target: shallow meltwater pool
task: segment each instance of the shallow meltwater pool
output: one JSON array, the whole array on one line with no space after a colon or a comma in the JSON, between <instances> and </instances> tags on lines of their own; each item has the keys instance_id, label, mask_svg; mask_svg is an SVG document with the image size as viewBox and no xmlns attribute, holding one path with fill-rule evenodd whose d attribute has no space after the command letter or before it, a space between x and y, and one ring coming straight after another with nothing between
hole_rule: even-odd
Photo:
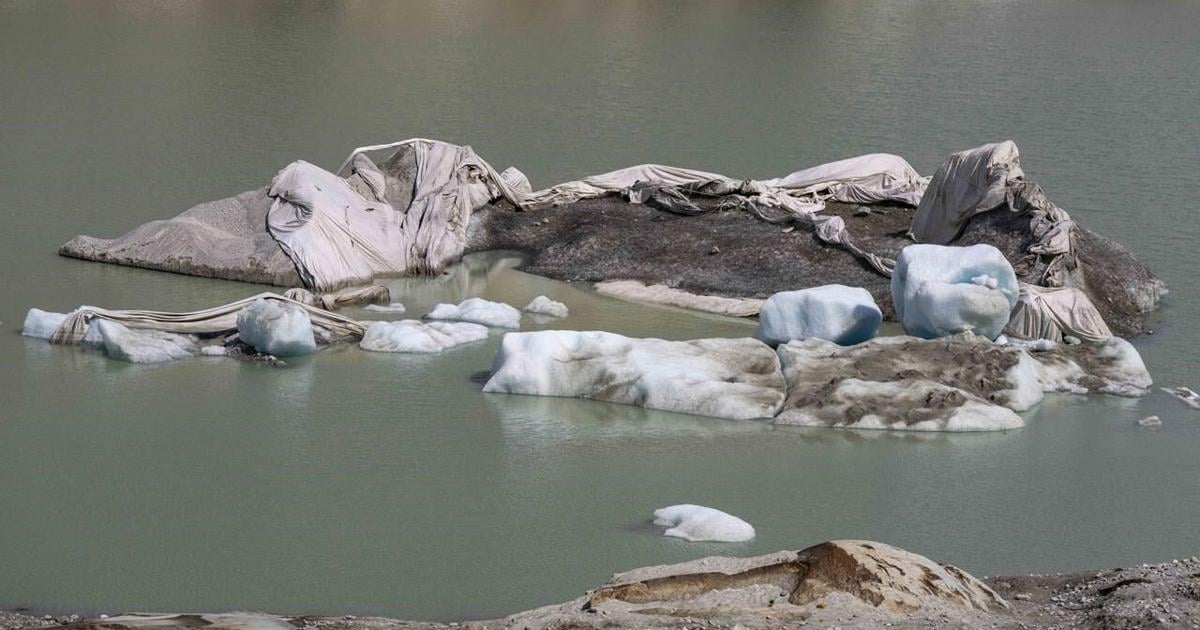
<instances>
[{"instance_id":1,"label":"shallow meltwater pool","mask_svg":"<svg viewBox=\"0 0 1200 630\"><path fill-rule=\"evenodd\" d=\"M1197 165L1200 37L1199 3L888 2L620 3L330 2L279 9L274 3L0 2L0 607L59 613L256 610L447 619L491 617L575 597L616 571L714 554L751 555L846 538L877 539L983 575L1114 567L1196 554L1200 544L1200 413L1156 389L1145 399L1048 395L1017 431L977 434L911 434L795 428L685 416L589 401L481 393L501 333L432 357L365 352L349 344L290 361L287 369L201 357L159 365L133 365L18 335L29 307L64 312L81 305L190 311L242 299L267 288L84 262L56 256L57 247L79 233L109 238L200 203L260 187L293 159L334 169L354 146L421 136L470 145L498 168L517 165L537 187L648 161L761 179L863 153L896 152L928 176L954 151L1011 138L1021 147L1021 168L1079 223L1125 245L1164 279L1171 292L1151 323L1157 334L1134 340L1158 385L1200 387ZM674 339L748 336L753 323L619 301L513 269L511 257L486 254L433 278L395 279L388 284L405 315L348 309L363 320L419 317L439 303L477 296L521 306L540 293L567 304L570 317L522 329L571 328ZM711 506L747 520L758 532L750 543L709 544L664 537L651 523L653 509L682 502ZM1163 418L1159 429L1135 425L1149 414Z\"/></svg>"}]
</instances>

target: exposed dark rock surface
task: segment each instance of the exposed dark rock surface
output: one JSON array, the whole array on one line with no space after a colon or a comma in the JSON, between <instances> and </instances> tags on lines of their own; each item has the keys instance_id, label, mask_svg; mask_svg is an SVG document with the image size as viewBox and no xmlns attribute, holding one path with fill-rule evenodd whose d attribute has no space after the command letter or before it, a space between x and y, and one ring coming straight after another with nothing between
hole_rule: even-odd
<instances>
[{"instance_id":1,"label":"exposed dark rock surface","mask_svg":"<svg viewBox=\"0 0 1200 630\"><path fill-rule=\"evenodd\" d=\"M523 270L567 281L641 280L699 293L735 297L766 298L772 293L834 283L863 287L870 291L888 320L896 318L890 295L890 281L842 248L820 243L806 227L770 224L740 210L717 211L697 216L679 216L612 196L539 211L519 212L505 202L488 205L475 214L470 225L468 251L496 249L518 250L530 257ZM1131 336L1144 332L1148 312L1156 308L1163 284L1121 245L1077 226L1076 253L1080 264L1071 274L1071 282L1087 293L1117 336ZM868 207L829 201L824 212L842 217L859 248L893 259L911 240L906 236L915 210L901 205L883 204ZM1047 262L1026 252L1032 240L1028 218L1001 209L974 217L955 244L991 243L1013 263L1021 280L1035 283L1045 270Z\"/></svg>"}]
</instances>

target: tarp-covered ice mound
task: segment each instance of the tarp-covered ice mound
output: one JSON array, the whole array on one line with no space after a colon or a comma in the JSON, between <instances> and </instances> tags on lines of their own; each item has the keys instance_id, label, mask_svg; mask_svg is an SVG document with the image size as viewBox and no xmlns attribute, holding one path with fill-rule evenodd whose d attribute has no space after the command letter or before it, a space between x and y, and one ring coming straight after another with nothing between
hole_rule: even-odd
<instances>
[{"instance_id":1,"label":"tarp-covered ice mound","mask_svg":"<svg viewBox=\"0 0 1200 630\"><path fill-rule=\"evenodd\" d=\"M805 169L783 177L764 180L736 179L705 171L652 164L630 167L534 191L523 174L511 167L500 174L469 147L432 140L416 139L356 149L335 174L303 161L293 162L280 171L266 189L195 207L172 220L149 223L120 238L108 240L79 236L60 247L61 255L195 275L304 287L324 291L369 282L377 276L436 272L465 253L471 214L493 201L503 200L522 210L537 210L620 193L638 203L666 200L675 208L684 191L726 196L804 216L823 241L853 248L840 218L816 216L825 199L850 199L864 204L890 200L915 205L925 182L903 158L888 154L872 154ZM367 155L383 151L392 151L377 163Z\"/></svg>"},{"instance_id":2,"label":"tarp-covered ice mound","mask_svg":"<svg viewBox=\"0 0 1200 630\"><path fill-rule=\"evenodd\" d=\"M28 336L42 338L55 344L68 345L96 345L102 342L96 323L100 321L116 322L133 331L150 331L212 338L231 335L239 332L239 321L244 310L262 304L262 308L277 308L303 312L308 321L307 331L322 342L361 339L366 329L365 324L338 314L275 293L261 293L250 297L207 309L188 312L172 312L125 309L107 309L89 306L82 306L67 314L51 313L34 308L29 310L22 333Z\"/></svg>"},{"instance_id":3,"label":"tarp-covered ice mound","mask_svg":"<svg viewBox=\"0 0 1200 630\"><path fill-rule=\"evenodd\" d=\"M281 170L268 187L196 207L169 221L152 222L112 241L80 236L61 246L62 255L181 273L307 288L322 292L368 282L376 276L436 272L466 253L488 249L516 249L529 253L528 270L557 278L588 281L631 280L725 298L763 298L777 292L830 284L858 285L870 290L886 318L893 317L886 280L909 232L922 242L995 245L1013 265L1020 281L1042 287L1075 287L1090 299L1102 319L1118 334L1138 334L1163 292L1162 283L1120 246L1080 228L1034 184L1024 179L1016 146L1010 140L955 154L938 171L930 185L899 155L870 154L803 169L781 177L752 179L666 165L637 165L534 191L518 169L498 172L469 147L423 139L359 148L334 172L298 160ZM875 204L876 212L859 212L862 204ZM708 304L712 301L688 299L681 303Z\"/></svg>"},{"instance_id":4,"label":"tarp-covered ice mound","mask_svg":"<svg viewBox=\"0 0 1200 630\"><path fill-rule=\"evenodd\" d=\"M118 238L104 239L88 236L77 236L61 246L58 253L70 257L175 273L288 287L303 286L294 263L266 229L266 217L273 203L265 187L228 198L200 204L171 219L149 222Z\"/></svg>"},{"instance_id":5,"label":"tarp-covered ice mound","mask_svg":"<svg viewBox=\"0 0 1200 630\"><path fill-rule=\"evenodd\" d=\"M512 212L502 204L484 207L473 217L467 250L516 249L528 254L525 271L567 280L599 282L614 295L717 312L751 315L762 299L775 293L832 284L863 287L870 292L887 320L896 320L889 283L891 262L910 244L916 211L896 199L866 207L860 202L839 201L837 195L824 197L815 213L768 203L769 194L750 198L737 192L721 195L674 186L699 213L682 202L650 198L638 204L618 194L576 201L549 212ZM997 206L976 203L956 228L947 245L989 244L997 248L1013 267L1020 283L1043 288L1072 287L1083 293L1112 334L1128 336L1145 332L1147 314L1155 309L1165 290L1161 281L1123 247L1072 222L1066 212L1049 202L1037 185L1010 169L1003 179L1003 202ZM835 218L849 246L821 238L823 224L832 226ZM946 212L926 193L926 212L949 221L958 214ZM941 179L950 185L971 175L970 169L948 169ZM1086 327L1097 337L1107 333L1099 326ZM1016 150L1009 142L991 150Z\"/></svg>"}]
</instances>

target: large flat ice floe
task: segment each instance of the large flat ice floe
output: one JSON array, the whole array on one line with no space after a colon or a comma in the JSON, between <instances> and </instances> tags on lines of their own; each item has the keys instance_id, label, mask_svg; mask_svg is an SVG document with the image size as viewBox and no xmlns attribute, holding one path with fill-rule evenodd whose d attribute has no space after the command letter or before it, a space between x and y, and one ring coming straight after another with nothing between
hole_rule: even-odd
<instances>
[{"instance_id":1,"label":"large flat ice floe","mask_svg":"<svg viewBox=\"0 0 1200 630\"><path fill-rule=\"evenodd\" d=\"M851 345L869 340L876 335L882 321L882 314L869 292L862 288L839 285L826 285L809 289L776 293L767 300L759 314L759 324L754 336L773 346L793 340L809 338L824 339L842 345Z\"/></svg>"},{"instance_id":2,"label":"large flat ice floe","mask_svg":"<svg viewBox=\"0 0 1200 630\"><path fill-rule=\"evenodd\" d=\"M481 298L469 298L456 305L443 303L438 305L425 317L428 319L470 322L487 326L516 329L520 327L521 312L510 305L502 303L489 301Z\"/></svg>"},{"instance_id":3,"label":"large flat ice floe","mask_svg":"<svg viewBox=\"0 0 1200 630\"><path fill-rule=\"evenodd\" d=\"M433 322L427 323L416 320L403 320L392 322L371 322L359 346L365 350L379 352L418 353L436 353L463 344L482 340L488 338L488 328L482 325L462 322Z\"/></svg>"},{"instance_id":4,"label":"large flat ice floe","mask_svg":"<svg viewBox=\"0 0 1200 630\"><path fill-rule=\"evenodd\" d=\"M305 310L294 305L259 299L244 308L237 316L237 327L240 339L262 353L283 357L310 354L316 350L316 342L310 317Z\"/></svg>"},{"instance_id":5,"label":"large flat ice floe","mask_svg":"<svg viewBox=\"0 0 1200 630\"><path fill-rule=\"evenodd\" d=\"M774 418L775 424L839 428L920 431L988 431L1014 429L1025 425L1018 413L1036 406L1048 392L1145 396L1153 382L1134 346L1119 337L1076 345L997 343L970 333L931 340L907 336L878 338L850 347L815 338L780 345L775 359L768 346L755 339L707 339L687 341L630 338L606 332L544 331L505 334L484 392L577 397L729 419Z\"/></svg>"},{"instance_id":6,"label":"large flat ice floe","mask_svg":"<svg viewBox=\"0 0 1200 630\"><path fill-rule=\"evenodd\" d=\"M648 408L739 420L773 417L777 413L784 398L783 377L776 354L766 345L755 339L706 339L687 341L630 338L607 332L543 331L506 334L494 359L491 377L484 388L485 392L577 397L643 406Z\"/></svg>"},{"instance_id":7,"label":"large flat ice floe","mask_svg":"<svg viewBox=\"0 0 1200 630\"><path fill-rule=\"evenodd\" d=\"M879 429L925 431L981 431L1019 428L1025 424L1015 412L1027 410L1040 402L1046 392L1088 393L1092 392L1131 396L1144 395L1152 382L1136 350L1127 341L1115 337L1101 343L1072 346L1053 344L1033 353L1015 344L1000 345L970 334L933 340L905 337L882 337L850 348L815 339L791 342L778 348L788 391L782 412L773 420L777 424L862 429Z\"/></svg>"},{"instance_id":8,"label":"large flat ice floe","mask_svg":"<svg viewBox=\"0 0 1200 630\"><path fill-rule=\"evenodd\" d=\"M660 508L654 512L654 524L668 528L663 532L664 536L675 537L694 542L743 542L751 540L755 537L755 529L747 522L737 517L713 508L689 504L682 504Z\"/></svg>"},{"instance_id":9,"label":"large flat ice floe","mask_svg":"<svg viewBox=\"0 0 1200 630\"><path fill-rule=\"evenodd\" d=\"M934 245L912 245L905 248L897 259L891 282L892 297L897 317L908 334L927 339L967 332L993 339L1000 335L1008 321L1019 294L1018 282L1012 266L1000 251L989 245L958 247Z\"/></svg>"}]
</instances>

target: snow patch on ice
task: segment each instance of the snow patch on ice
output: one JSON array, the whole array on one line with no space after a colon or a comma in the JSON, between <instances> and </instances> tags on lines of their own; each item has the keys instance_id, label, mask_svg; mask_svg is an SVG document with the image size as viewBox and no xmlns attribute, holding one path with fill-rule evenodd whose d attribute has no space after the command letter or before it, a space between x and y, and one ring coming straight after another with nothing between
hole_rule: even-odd
<instances>
[{"instance_id":1,"label":"snow patch on ice","mask_svg":"<svg viewBox=\"0 0 1200 630\"><path fill-rule=\"evenodd\" d=\"M242 309L237 318L238 333L241 340L263 353L281 357L302 355L314 352L317 347L310 318L306 310L294 305L260 299Z\"/></svg>"},{"instance_id":2,"label":"snow patch on ice","mask_svg":"<svg viewBox=\"0 0 1200 630\"><path fill-rule=\"evenodd\" d=\"M544 295L539 295L521 310L526 312L558 318L564 318L568 316L568 309L565 304L553 300Z\"/></svg>"},{"instance_id":3,"label":"snow patch on ice","mask_svg":"<svg viewBox=\"0 0 1200 630\"><path fill-rule=\"evenodd\" d=\"M365 350L379 352L422 353L436 353L463 344L487 339L488 328L479 324L456 322L438 322L426 323L416 320L402 320L394 322L371 322L359 346Z\"/></svg>"},{"instance_id":4,"label":"snow patch on ice","mask_svg":"<svg viewBox=\"0 0 1200 630\"><path fill-rule=\"evenodd\" d=\"M841 345L851 345L863 342L875 337L882 321L882 314L869 292L862 288L833 284L801 290L775 293L763 305L759 314L759 324L754 336L773 346L796 339L815 338L828 340Z\"/></svg>"},{"instance_id":5,"label":"snow patch on ice","mask_svg":"<svg viewBox=\"0 0 1200 630\"><path fill-rule=\"evenodd\" d=\"M515 329L520 327L521 312L511 305L485 300L481 298L470 298L456 305L450 304L438 304L426 317L426 319L459 321L475 323L490 326Z\"/></svg>"},{"instance_id":6,"label":"snow patch on ice","mask_svg":"<svg viewBox=\"0 0 1200 630\"><path fill-rule=\"evenodd\" d=\"M968 331L995 340L1008 322L1019 293L1018 283L1011 265L998 249L984 244L962 247L919 244L906 247L897 259L891 285L893 301L898 318L909 335L925 338L936 338Z\"/></svg>"},{"instance_id":7,"label":"snow patch on ice","mask_svg":"<svg viewBox=\"0 0 1200 630\"><path fill-rule=\"evenodd\" d=\"M662 533L666 536L675 537L694 542L743 542L751 540L755 537L755 530L749 523L737 517L713 508L689 504L680 504L654 510L654 525L668 528Z\"/></svg>"},{"instance_id":8,"label":"snow patch on ice","mask_svg":"<svg viewBox=\"0 0 1200 630\"><path fill-rule=\"evenodd\" d=\"M171 361L191 356L198 351L193 338L189 336L158 331L131 329L117 322L98 319L89 327L98 330L105 352L110 358L137 363L158 363Z\"/></svg>"},{"instance_id":9,"label":"snow patch on ice","mask_svg":"<svg viewBox=\"0 0 1200 630\"><path fill-rule=\"evenodd\" d=\"M994 278L985 274L981 274L972 278L971 281L974 284L992 289L998 289L998 281Z\"/></svg>"}]
</instances>

